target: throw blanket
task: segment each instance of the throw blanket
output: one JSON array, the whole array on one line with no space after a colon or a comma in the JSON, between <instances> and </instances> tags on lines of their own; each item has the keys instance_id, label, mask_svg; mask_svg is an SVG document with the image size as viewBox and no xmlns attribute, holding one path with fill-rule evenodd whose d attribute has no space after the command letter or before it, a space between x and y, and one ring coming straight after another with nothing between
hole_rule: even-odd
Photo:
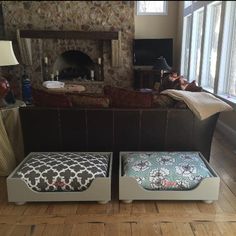
<instances>
[{"instance_id":1,"label":"throw blanket","mask_svg":"<svg viewBox=\"0 0 236 236\"><path fill-rule=\"evenodd\" d=\"M184 101L191 111L201 120L205 119L216 113L224 111L229 111L233 109L231 106L224 102L220 99L217 98L213 95L209 93L205 92L194 92L178 90L169 89L161 92L161 94L165 94L170 96L171 97L176 100L183 101Z\"/></svg>"}]
</instances>

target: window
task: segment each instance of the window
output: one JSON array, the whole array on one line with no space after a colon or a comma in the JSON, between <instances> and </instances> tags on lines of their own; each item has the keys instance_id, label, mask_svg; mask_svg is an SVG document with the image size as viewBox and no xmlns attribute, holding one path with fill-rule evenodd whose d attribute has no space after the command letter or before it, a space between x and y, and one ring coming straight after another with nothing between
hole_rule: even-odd
<instances>
[{"instance_id":1,"label":"window","mask_svg":"<svg viewBox=\"0 0 236 236\"><path fill-rule=\"evenodd\" d=\"M203 58L202 79L202 83L201 83L203 87L212 92L214 92L214 85L216 73L216 68L218 49L218 42L220 29L221 11L221 7L222 3L220 2L212 2L214 3L208 5L207 7L206 24L205 32L204 49Z\"/></svg>"},{"instance_id":2,"label":"window","mask_svg":"<svg viewBox=\"0 0 236 236\"><path fill-rule=\"evenodd\" d=\"M184 1L184 8L186 8L192 5L192 1Z\"/></svg>"},{"instance_id":3,"label":"window","mask_svg":"<svg viewBox=\"0 0 236 236\"><path fill-rule=\"evenodd\" d=\"M229 64L227 70L228 68L228 79L227 83L226 92L227 92L229 96L233 96L236 100L236 27L236 19L235 14L236 16L235 7L234 9L234 22L232 27L233 31L232 34L231 51L232 49L231 54L229 51Z\"/></svg>"},{"instance_id":4,"label":"window","mask_svg":"<svg viewBox=\"0 0 236 236\"><path fill-rule=\"evenodd\" d=\"M192 37L196 40L192 40L191 44L191 48L190 69L189 79L190 81L195 80L199 84L200 72L201 52L202 46L203 25L204 13L204 9L202 8L195 12L194 13L193 18Z\"/></svg>"},{"instance_id":5,"label":"window","mask_svg":"<svg viewBox=\"0 0 236 236\"><path fill-rule=\"evenodd\" d=\"M227 1L226 5L225 18L224 26L222 51L221 56L220 71L219 78L222 78L219 81L218 94L225 97L229 99L236 99L236 3L232 1Z\"/></svg>"},{"instance_id":6,"label":"window","mask_svg":"<svg viewBox=\"0 0 236 236\"><path fill-rule=\"evenodd\" d=\"M137 15L167 15L167 1L137 1Z\"/></svg>"},{"instance_id":7,"label":"window","mask_svg":"<svg viewBox=\"0 0 236 236\"><path fill-rule=\"evenodd\" d=\"M189 15L184 18L183 33L182 50L181 56L182 54L181 61L181 74L188 78L189 60L190 53L190 49L191 31L191 27L192 17L193 16Z\"/></svg>"},{"instance_id":8,"label":"window","mask_svg":"<svg viewBox=\"0 0 236 236\"><path fill-rule=\"evenodd\" d=\"M183 31L181 57L181 72L190 82L194 80L206 90L222 98L234 106L236 105L236 2L232 1L192 1L191 6L186 8L187 1L185 1L183 18Z\"/></svg>"}]
</instances>

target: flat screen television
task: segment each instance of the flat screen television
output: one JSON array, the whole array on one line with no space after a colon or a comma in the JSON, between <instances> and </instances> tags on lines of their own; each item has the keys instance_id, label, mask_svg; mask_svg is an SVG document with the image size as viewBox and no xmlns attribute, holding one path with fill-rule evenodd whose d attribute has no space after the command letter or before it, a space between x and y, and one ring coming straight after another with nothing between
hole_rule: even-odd
<instances>
[{"instance_id":1,"label":"flat screen television","mask_svg":"<svg viewBox=\"0 0 236 236\"><path fill-rule=\"evenodd\" d=\"M165 39L134 39L133 42L133 64L136 66L153 66L156 59L162 56L165 58L169 66L172 67L173 65L173 40L172 38L169 38Z\"/></svg>"}]
</instances>

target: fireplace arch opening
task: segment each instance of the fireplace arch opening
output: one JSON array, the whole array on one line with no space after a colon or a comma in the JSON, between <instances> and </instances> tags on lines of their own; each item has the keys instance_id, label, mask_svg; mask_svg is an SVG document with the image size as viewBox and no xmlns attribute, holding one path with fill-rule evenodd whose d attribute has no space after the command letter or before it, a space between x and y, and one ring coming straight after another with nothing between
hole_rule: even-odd
<instances>
[{"instance_id":1,"label":"fireplace arch opening","mask_svg":"<svg viewBox=\"0 0 236 236\"><path fill-rule=\"evenodd\" d=\"M95 71L96 67L96 65L90 57L86 54L80 51L76 50L71 50L63 52L61 55L60 54L57 58L55 62L53 67L53 71L58 71L59 73L59 79L62 80L76 80L81 81L86 80L90 80L92 79L91 75L91 71Z\"/></svg>"}]
</instances>

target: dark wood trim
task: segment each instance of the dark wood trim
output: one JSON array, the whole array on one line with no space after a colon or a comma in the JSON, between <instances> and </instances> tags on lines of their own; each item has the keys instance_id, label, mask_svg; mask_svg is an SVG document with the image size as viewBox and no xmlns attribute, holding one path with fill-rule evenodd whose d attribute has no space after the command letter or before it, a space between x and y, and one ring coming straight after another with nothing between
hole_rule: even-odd
<instances>
[{"instance_id":1,"label":"dark wood trim","mask_svg":"<svg viewBox=\"0 0 236 236\"><path fill-rule=\"evenodd\" d=\"M81 31L62 31L44 30L20 30L20 37L23 38L27 38L56 39L81 39L100 40L117 40L118 38L118 31L110 32L112 31L93 31L89 32Z\"/></svg>"}]
</instances>

